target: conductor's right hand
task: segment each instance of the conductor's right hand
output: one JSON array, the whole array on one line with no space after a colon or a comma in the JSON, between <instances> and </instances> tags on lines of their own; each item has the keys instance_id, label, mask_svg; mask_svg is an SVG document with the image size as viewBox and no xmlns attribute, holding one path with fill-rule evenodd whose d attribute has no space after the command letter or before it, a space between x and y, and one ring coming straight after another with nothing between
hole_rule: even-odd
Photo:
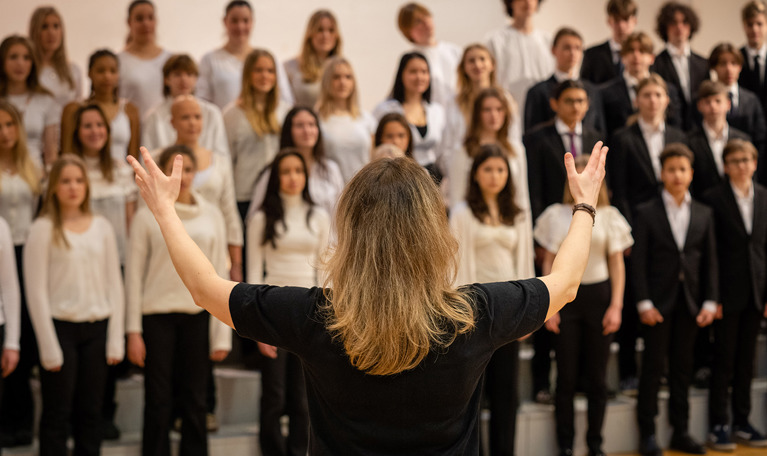
<instances>
[{"instance_id":1,"label":"conductor's right hand","mask_svg":"<svg viewBox=\"0 0 767 456\"><path fill-rule=\"evenodd\" d=\"M569 152L565 154L565 163L570 191L576 204L583 203L588 204L595 207L597 202L599 193L605 174L605 164L608 148L604 146L602 141L598 141L594 146L591 155L587 164L581 173L577 173L573 156Z\"/></svg>"}]
</instances>

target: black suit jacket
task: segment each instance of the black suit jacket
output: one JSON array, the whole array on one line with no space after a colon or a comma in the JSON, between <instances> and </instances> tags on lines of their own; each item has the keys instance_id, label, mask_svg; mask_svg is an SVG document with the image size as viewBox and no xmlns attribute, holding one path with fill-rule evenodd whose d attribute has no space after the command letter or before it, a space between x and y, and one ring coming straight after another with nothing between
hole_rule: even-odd
<instances>
[{"instance_id":1,"label":"black suit jacket","mask_svg":"<svg viewBox=\"0 0 767 456\"><path fill-rule=\"evenodd\" d=\"M526 133L536 126L542 123L550 121L556 116L550 105L550 98L552 93L558 85L556 78L552 75L549 79L540 82L534 85L527 93L525 105L524 128ZM582 81L586 89L589 100L589 109L582 124L600 132L605 132L605 124L604 117L602 113L602 104L600 92L597 87L587 81Z\"/></svg>"},{"instance_id":2,"label":"black suit jacket","mask_svg":"<svg viewBox=\"0 0 767 456\"><path fill-rule=\"evenodd\" d=\"M656 178L649 151L639 126L635 123L616 132L611 142L607 160L609 182L613 193L613 205L617 207L632 226L636 208L639 204L658 196L661 185L660 181ZM665 144L678 142L686 144L687 139L685 134L679 129L666 125L665 136Z\"/></svg>"},{"instance_id":3,"label":"black suit jacket","mask_svg":"<svg viewBox=\"0 0 767 456\"><path fill-rule=\"evenodd\" d=\"M758 184L754 185L754 207L751 234L747 232L729 180L725 179L722 183L706 192L703 199L712 209L714 214L719 268L720 300L725 315L743 310L752 304L762 315L767 290L767 189Z\"/></svg>"},{"instance_id":4,"label":"black suit jacket","mask_svg":"<svg viewBox=\"0 0 767 456\"><path fill-rule=\"evenodd\" d=\"M586 50L583 57L580 74L581 78L596 84L601 84L621 75L617 73L613 58L612 51L608 41L592 47Z\"/></svg>"},{"instance_id":5,"label":"black suit jacket","mask_svg":"<svg viewBox=\"0 0 767 456\"><path fill-rule=\"evenodd\" d=\"M738 86L738 105L734 112L729 113L727 117L728 123L732 126L742 131L750 136L752 141L759 153L758 167L756 175L757 181L763 184L767 181L767 165L764 161L767 148L767 125L763 109L761 103L756 95L751 91Z\"/></svg>"},{"instance_id":6,"label":"black suit jacket","mask_svg":"<svg viewBox=\"0 0 767 456\"><path fill-rule=\"evenodd\" d=\"M669 51L665 50L657 55L651 70L659 74L670 85L674 86L679 96L679 100L681 108L682 128L686 131L690 130L697 122L698 118L698 114L696 106L697 93L701 83L705 80L709 79L709 70L708 61L702 56L692 53L689 58L690 84L691 102L687 102L683 93L679 77L673 64L672 58Z\"/></svg>"},{"instance_id":7,"label":"black suit jacket","mask_svg":"<svg viewBox=\"0 0 767 456\"><path fill-rule=\"evenodd\" d=\"M767 76L761 83L759 78L756 74L753 68L751 58L750 60L745 46L740 49L744 62L739 78L739 85L752 92L757 96L761 103L763 111L767 112ZM764 61L760 65L764 66Z\"/></svg>"},{"instance_id":8,"label":"black suit jacket","mask_svg":"<svg viewBox=\"0 0 767 456\"><path fill-rule=\"evenodd\" d=\"M691 204L690 221L683 250L679 250L673 236L662 199L660 196L638 206L637 213L638 217L633 228L635 242L632 251L632 275L636 303L649 298L664 317L668 317L673 311L678 298L678 292L682 291L687 308L693 317L697 315L703 302L707 300L718 301L718 277L714 222L712 210L703 204L693 200Z\"/></svg>"},{"instance_id":9,"label":"black suit jacket","mask_svg":"<svg viewBox=\"0 0 767 456\"><path fill-rule=\"evenodd\" d=\"M566 180L566 171L564 165L564 155L567 151L564 141L557 131L553 120L537 127L524 136L528 165L528 182L532 213L534 221L545 208L552 204L562 202L564 187ZM602 140L602 135L584 125L582 133L583 153L590 153L593 146L597 141Z\"/></svg>"},{"instance_id":10,"label":"black suit jacket","mask_svg":"<svg viewBox=\"0 0 767 456\"><path fill-rule=\"evenodd\" d=\"M625 127L630 116L637 112L632 105L626 82L622 75L601 86L601 95L603 106L602 110L605 122L607 137L612 138L615 133L620 129ZM679 96L680 97L679 93L673 86L669 86L669 104L666 115L666 123L672 126L681 128L682 124Z\"/></svg>"},{"instance_id":11,"label":"black suit jacket","mask_svg":"<svg viewBox=\"0 0 767 456\"><path fill-rule=\"evenodd\" d=\"M692 184L690 189L693 196L697 198L701 197L707 190L720 184L723 180L723 176L719 173L714 156L706 135L702 127L697 127L688 134L688 144L694 155L694 161L693 166L694 172ZM728 142L731 139L739 139L750 141L750 137L745 133L731 126L729 128Z\"/></svg>"}]
</instances>

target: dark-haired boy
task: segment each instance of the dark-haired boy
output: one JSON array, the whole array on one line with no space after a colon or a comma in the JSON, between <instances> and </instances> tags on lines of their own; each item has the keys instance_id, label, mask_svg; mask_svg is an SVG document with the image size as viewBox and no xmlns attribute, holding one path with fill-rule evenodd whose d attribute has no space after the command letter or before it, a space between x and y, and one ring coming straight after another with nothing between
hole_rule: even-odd
<instances>
[{"instance_id":1,"label":"dark-haired boy","mask_svg":"<svg viewBox=\"0 0 767 456\"><path fill-rule=\"evenodd\" d=\"M608 17L607 21L612 33L611 39L601 44L591 47L585 51L580 72L581 78L596 84L602 84L621 75L624 70L621 55L621 47L623 42L635 29L637 22L637 6L634 0L609 0L606 7Z\"/></svg>"},{"instance_id":2,"label":"dark-haired boy","mask_svg":"<svg viewBox=\"0 0 767 456\"><path fill-rule=\"evenodd\" d=\"M767 64L767 3L763 0L751 0L741 10L741 18L748 43L740 49L744 62L743 69L740 75L739 82L745 88L753 92L759 97L764 111L767 112L767 85L765 75L765 68Z\"/></svg>"},{"instance_id":3,"label":"dark-haired boy","mask_svg":"<svg viewBox=\"0 0 767 456\"><path fill-rule=\"evenodd\" d=\"M657 400L661 377L668 361L669 403L669 420L674 430L670 448L692 454L705 454L705 448L691 438L688 432L689 411L688 394L693 368L693 349L698 328L710 325L715 316L718 297L718 282L714 222L711 209L691 198L689 188L693 175L692 165L694 160L692 152L682 144L673 143L666 146L660 156L663 190L660 196L639 206L633 227L635 242L632 252L634 295L645 339L637 403L637 415L640 431L640 455L659 456L663 454L657 442L655 434L655 420L658 410Z\"/></svg>"},{"instance_id":4,"label":"dark-haired boy","mask_svg":"<svg viewBox=\"0 0 767 456\"><path fill-rule=\"evenodd\" d=\"M751 410L751 383L754 373L754 360L760 323L767 312L764 305L767 298L767 189L752 181L757 165L757 150L752 144L741 140L731 140L725 147L722 153L727 180L705 193L703 199L712 209L714 214L720 277L720 303L718 312L722 319L714 322L714 363L709 392L709 417L710 431L707 443L711 448L721 451L733 451L736 447L731 438L750 446L767 447L767 439L751 425L748 418ZM732 435L729 428L728 389L731 385Z\"/></svg>"}]
</instances>

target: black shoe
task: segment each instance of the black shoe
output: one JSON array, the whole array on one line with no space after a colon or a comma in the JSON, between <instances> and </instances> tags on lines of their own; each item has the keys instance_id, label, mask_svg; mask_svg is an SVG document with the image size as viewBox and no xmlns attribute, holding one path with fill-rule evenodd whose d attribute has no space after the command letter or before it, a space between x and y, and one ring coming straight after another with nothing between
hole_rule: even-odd
<instances>
[{"instance_id":1,"label":"black shoe","mask_svg":"<svg viewBox=\"0 0 767 456\"><path fill-rule=\"evenodd\" d=\"M653 434L641 439L639 450L640 455L645 456L663 456L663 452L658 445L654 434Z\"/></svg>"},{"instance_id":2,"label":"black shoe","mask_svg":"<svg viewBox=\"0 0 767 456\"><path fill-rule=\"evenodd\" d=\"M589 451L588 455L591 456L607 456L606 453L599 448L590 450Z\"/></svg>"},{"instance_id":3,"label":"black shoe","mask_svg":"<svg viewBox=\"0 0 767 456\"><path fill-rule=\"evenodd\" d=\"M763 447L767 446L767 438L754 428L750 423L746 423L745 425L733 426L733 434L736 441L745 445L753 447Z\"/></svg>"},{"instance_id":4,"label":"black shoe","mask_svg":"<svg viewBox=\"0 0 767 456\"><path fill-rule=\"evenodd\" d=\"M706 454L706 449L700 444L693 440L689 434L685 432L680 434L674 433L670 443L670 448L684 453L701 455Z\"/></svg>"},{"instance_id":5,"label":"black shoe","mask_svg":"<svg viewBox=\"0 0 767 456\"><path fill-rule=\"evenodd\" d=\"M120 437L120 432L113 421L107 420L102 421L102 439L108 441L118 440Z\"/></svg>"},{"instance_id":6,"label":"black shoe","mask_svg":"<svg viewBox=\"0 0 767 456\"><path fill-rule=\"evenodd\" d=\"M570 448L564 448L566 449L561 449L559 453L559 456L573 456L574 454L572 449Z\"/></svg>"},{"instance_id":7,"label":"black shoe","mask_svg":"<svg viewBox=\"0 0 767 456\"><path fill-rule=\"evenodd\" d=\"M735 452L737 445L731 441L729 425L716 425L710 430L707 442L707 446L713 450L725 452Z\"/></svg>"}]
</instances>

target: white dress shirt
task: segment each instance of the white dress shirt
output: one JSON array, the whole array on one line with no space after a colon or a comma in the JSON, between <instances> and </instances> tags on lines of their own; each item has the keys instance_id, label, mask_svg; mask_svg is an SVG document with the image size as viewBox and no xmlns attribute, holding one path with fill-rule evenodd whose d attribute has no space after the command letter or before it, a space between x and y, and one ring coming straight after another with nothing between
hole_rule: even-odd
<instances>
[{"instance_id":1,"label":"white dress shirt","mask_svg":"<svg viewBox=\"0 0 767 456\"><path fill-rule=\"evenodd\" d=\"M702 124L703 130L705 134L712 152L714 160L716 164L718 172L720 176L724 176L724 164L722 154L724 148L727 142L729 135L729 127L726 122L722 130L719 134L718 134L709 127L705 121Z\"/></svg>"},{"instance_id":2,"label":"white dress shirt","mask_svg":"<svg viewBox=\"0 0 767 456\"><path fill-rule=\"evenodd\" d=\"M689 44L686 44L681 50L668 42L666 48L671 56L673 65L676 71L685 100L689 102L692 98L691 95L689 63L691 52Z\"/></svg>"},{"instance_id":3,"label":"white dress shirt","mask_svg":"<svg viewBox=\"0 0 767 456\"><path fill-rule=\"evenodd\" d=\"M736 110L739 105L739 86L737 81L731 85L728 89L729 95L731 99L732 105L732 110Z\"/></svg>"},{"instance_id":4,"label":"white dress shirt","mask_svg":"<svg viewBox=\"0 0 767 456\"><path fill-rule=\"evenodd\" d=\"M649 152L654 172L657 180L660 180L660 176L661 166L659 157L665 145L665 122L661 122L656 128L644 121L640 116L637 121Z\"/></svg>"},{"instance_id":5,"label":"white dress shirt","mask_svg":"<svg viewBox=\"0 0 767 456\"><path fill-rule=\"evenodd\" d=\"M747 56L747 61L746 63L752 71L754 67L754 58L758 56L759 57L760 73L760 83L763 83L764 79L765 69L765 62L767 59L767 43L764 43L758 50L750 47L746 46Z\"/></svg>"},{"instance_id":6,"label":"white dress shirt","mask_svg":"<svg viewBox=\"0 0 767 456\"><path fill-rule=\"evenodd\" d=\"M622 58L621 53L622 45L613 39L611 37L608 41L609 46L611 51L611 55L613 64L617 64Z\"/></svg>"},{"instance_id":7,"label":"white dress shirt","mask_svg":"<svg viewBox=\"0 0 767 456\"><path fill-rule=\"evenodd\" d=\"M639 83L639 79L634 77L626 70L623 74L623 76L631 102L633 108L636 109L636 90Z\"/></svg>"},{"instance_id":8,"label":"white dress shirt","mask_svg":"<svg viewBox=\"0 0 767 456\"><path fill-rule=\"evenodd\" d=\"M754 199L754 187L753 183L750 184L748 192L744 195L737 187L730 182L732 190L746 229L747 233L751 234L753 225Z\"/></svg>"},{"instance_id":9,"label":"white dress shirt","mask_svg":"<svg viewBox=\"0 0 767 456\"><path fill-rule=\"evenodd\" d=\"M571 151L572 146L571 141L575 142L574 143L576 153L575 156L579 156L583 153L582 142L583 142L582 135L583 130L581 121L577 123L574 130L571 131L569 127L557 116L555 119L555 127L560 136L563 138L563 143L565 147L563 154ZM573 136L570 136L572 132Z\"/></svg>"}]
</instances>

